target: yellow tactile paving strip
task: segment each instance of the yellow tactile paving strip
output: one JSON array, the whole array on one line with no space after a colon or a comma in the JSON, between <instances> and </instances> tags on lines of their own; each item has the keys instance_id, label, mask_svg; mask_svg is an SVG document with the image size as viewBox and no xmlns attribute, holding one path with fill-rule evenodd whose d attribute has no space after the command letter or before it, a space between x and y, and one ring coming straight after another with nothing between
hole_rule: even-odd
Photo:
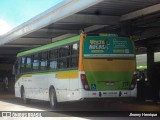
<instances>
[{"instance_id":1,"label":"yellow tactile paving strip","mask_svg":"<svg viewBox=\"0 0 160 120\"><path fill-rule=\"evenodd\" d=\"M0 93L0 99L3 99L8 98L6 99L11 98L15 98L15 97L14 93Z\"/></svg>"}]
</instances>

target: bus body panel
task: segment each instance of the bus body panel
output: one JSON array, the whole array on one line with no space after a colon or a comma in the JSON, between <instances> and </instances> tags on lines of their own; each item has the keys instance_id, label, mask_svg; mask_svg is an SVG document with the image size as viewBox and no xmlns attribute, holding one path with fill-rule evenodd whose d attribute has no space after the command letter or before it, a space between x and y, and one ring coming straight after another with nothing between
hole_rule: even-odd
<instances>
[{"instance_id":1,"label":"bus body panel","mask_svg":"<svg viewBox=\"0 0 160 120\"><path fill-rule=\"evenodd\" d=\"M55 88L58 102L70 101L74 101L81 100L89 98L96 98L117 97L115 98L122 97L136 97L136 88L133 90L95 90L88 90L88 91L83 89L82 83L80 79L80 76L82 74L86 73L84 72L77 72L79 75L79 77L78 78L70 79L72 78L60 79L56 79L56 76L58 73L57 74L53 73L52 74L32 75L33 79L32 79L28 77L22 77L16 82L15 87L15 96L17 97L21 97L20 89L23 84L25 91L26 89L26 97L32 99L37 99L42 100L49 101L49 88L50 86L54 86ZM32 80L29 82L33 84L33 85L29 87L27 87L28 85L28 80ZM71 86L78 86L76 87L69 87L68 84ZM48 83L48 85L44 85L47 83ZM39 80L38 82L35 80ZM71 82L70 84L68 83ZM40 86L42 87L37 87ZM100 95L101 92L101 97Z\"/></svg>"},{"instance_id":2,"label":"bus body panel","mask_svg":"<svg viewBox=\"0 0 160 120\"><path fill-rule=\"evenodd\" d=\"M52 85L55 88L58 102L74 100L76 100L80 99L79 94L79 83L78 74L78 70L74 70L76 71L68 71L53 73L48 73L34 74L30 74L30 77L25 77L26 75L23 76L18 79L15 84L15 96L17 97L21 97L21 86L23 86L25 90L26 94L26 97L32 99L36 99L49 101L49 89Z\"/></svg>"},{"instance_id":3,"label":"bus body panel","mask_svg":"<svg viewBox=\"0 0 160 120\"><path fill-rule=\"evenodd\" d=\"M104 89L100 90L94 90L92 89L88 90L84 90L83 86L82 85L81 80L79 80L80 84L79 91L80 89L80 100L92 98L122 98L123 96L123 98L127 97L125 98L134 97L134 99L137 95L137 87L135 86L136 87L132 90L127 89L127 90L120 89L118 90L114 89L116 90L108 90ZM79 72L79 75L84 74L86 73L84 71L82 72L83 71Z\"/></svg>"},{"instance_id":4,"label":"bus body panel","mask_svg":"<svg viewBox=\"0 0 160 120\"><path fill-rule=\"evenodd\" d=\"M135 69L136 64L135 60L129 60L123 59L125 60L119 59L121 60L117 59L108 60L106 59L86 59L82 62L84 63L84 68L87 78L91 91L92 89L92 85L96 84L96 88L93 88L93 90L128 90L130 86L132 80L132 76Z\"/></svg>"}]
</instances>

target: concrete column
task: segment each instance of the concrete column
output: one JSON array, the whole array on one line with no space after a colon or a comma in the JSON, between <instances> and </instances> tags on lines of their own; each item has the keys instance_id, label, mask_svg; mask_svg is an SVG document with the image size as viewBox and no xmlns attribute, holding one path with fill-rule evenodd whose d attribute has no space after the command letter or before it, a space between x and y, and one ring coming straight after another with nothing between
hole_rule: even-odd
<instances>
[{"instance_id":1,"label":"concrete column","mask_svg":"<svg viewBox=\"0 0 160 120\"><path fill-rule=\"evenodd\" d=\"M152 80L153 69L154 61L154 48L151 46L147 46L147 75L148 81Z\"/></svg>"}]
</instances>

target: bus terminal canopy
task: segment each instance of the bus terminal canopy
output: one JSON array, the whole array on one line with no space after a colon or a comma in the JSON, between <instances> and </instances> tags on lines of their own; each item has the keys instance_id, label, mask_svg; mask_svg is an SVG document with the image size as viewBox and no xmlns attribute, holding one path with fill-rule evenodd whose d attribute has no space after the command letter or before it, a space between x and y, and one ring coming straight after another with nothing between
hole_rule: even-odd
<instances>
[{"instance_id":1,"label":"bus terminal canopy","mask_svg":"<svg viewBox=\"0 0 160 120\"><path fill-rule=\"evenodd\" d=\"M13 63L15 59L16 54L21 51L53 42L60 40L80 34L83 31L90 34L95 33L107 33L114 34L127 35L132 36L135 41L137 46L143 47L149 45L153 45L159 47L160 42L159 38L160 30L160 0L64 0L64 1L51 8L17 27L0 37L0 63L6 62Z\"/></svg>"}]
</instances>

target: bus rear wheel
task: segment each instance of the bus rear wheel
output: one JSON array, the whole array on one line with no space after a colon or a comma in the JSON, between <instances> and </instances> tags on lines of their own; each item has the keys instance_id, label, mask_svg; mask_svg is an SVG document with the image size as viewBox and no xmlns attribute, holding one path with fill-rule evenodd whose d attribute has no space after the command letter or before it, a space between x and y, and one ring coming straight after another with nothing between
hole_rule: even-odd
<instances>
[{"instance_id":1,"label":"bus rear wheel","mask_svg":"<svg viewBox=\"0 0 160 120\"><path fill-rule=\"evenodd\" d=\"M56 109L57 107L57 99L55 89L52 87L49 92L50 103L50 107L53 109Z\"/></svg>"}]
</instances>

